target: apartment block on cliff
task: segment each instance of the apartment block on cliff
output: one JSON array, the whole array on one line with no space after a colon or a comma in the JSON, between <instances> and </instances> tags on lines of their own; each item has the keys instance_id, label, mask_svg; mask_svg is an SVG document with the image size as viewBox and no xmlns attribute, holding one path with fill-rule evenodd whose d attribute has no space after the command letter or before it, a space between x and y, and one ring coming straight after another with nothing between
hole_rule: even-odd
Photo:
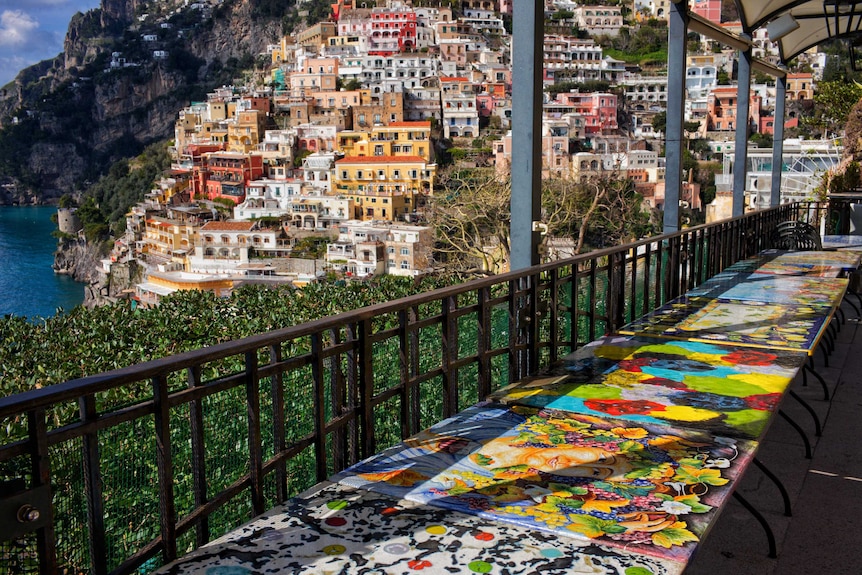
<instances>
[{"instance_id":1,"label":"apartment block on cliff","mask_svg":"<svg viewBox=\"0 0 862 575\"><path fill-rule=\"evenodd\" d=\"M333 182L333 193L351 198L354 202L356 219L365 220L383 220L394 221L398 219L404 219L406 215L423 207L427 198L432 195L437 165L428 163L425 159L418 156L349 156L336 161Z\"/></svg>"}]
</instances>

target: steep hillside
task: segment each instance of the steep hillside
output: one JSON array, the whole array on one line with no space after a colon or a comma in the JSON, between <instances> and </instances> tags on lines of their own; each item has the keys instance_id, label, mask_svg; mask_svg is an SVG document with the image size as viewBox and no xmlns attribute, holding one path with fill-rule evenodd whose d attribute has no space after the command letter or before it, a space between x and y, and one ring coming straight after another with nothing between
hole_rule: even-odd
<instances>
[{"instance_id":1,"label":"steep hillside","mask_svg":"<svg viewBox=\"0 0 862 575\"><path fill-rule=\"evenodd\" d=\"M22 71L14 82L14 89L0 90L0 204L43 202L80 189L106 171L113 161L136 154L148 143L170 137L177 112L191 100L204 97L208 89L233 82L234 76L282 35L281 14L260 10L260 0L201 1L193 4L175 0L103 0L99 9L75 15L70 23L62 54ZM285 13L294 2L284 2Z\"/></svg>"}]
</instances>

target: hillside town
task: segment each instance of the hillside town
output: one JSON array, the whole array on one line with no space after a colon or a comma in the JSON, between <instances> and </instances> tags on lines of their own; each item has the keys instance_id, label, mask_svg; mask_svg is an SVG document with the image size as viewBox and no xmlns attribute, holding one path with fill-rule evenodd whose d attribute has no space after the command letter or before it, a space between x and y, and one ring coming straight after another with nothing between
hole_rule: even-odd
<instances>
[{"instance_id":1,"label":"hillside town","mask_svg":"<svg viewBox=\"0 0 862 575\"><path fill-rule=\"evenodd\" d=\"M372 8L340 0L331 7L331 16L268 47L266 70L243 85L225 86L181 110L176 121L170 173L126 217L126 231L104 263L104 272L132 260L144 264L145 277L125 294L147 305L179 289L203 289L225 294L242 282L290 282L299 287L324 276L357 280L383 274L414 277L434 271L434 230L425 217L436 196L441 158L468 167L493 167L499 179L507 177L513 145L512 137L511 0L461 0L457 9L392 1ZM543 176L580 180L610 172L632 179L647 211L664 206L664 162L660 119L668 97L665 62L627 63L608 54L602 42L650 26L666 36L667 0L636 1L633 5L584 5L568 0L546 0L544 50ZM702 153L725 164L706 206L700 184L689 177L682 193L682 207L714 220L729 216L731 159L735 135L737 90L732 74L736 52L700 37L688 53L686 119L688 134L709 144ZM812 52L799 57L800 70L788 74L787 94L789 102L809 101L827 63L827 54ZM753 81L749 122L753 133L772 138L775 87ZM785 153L817 156L820 168L835 156L828 142L789 142ZM739 23L721 21L721 0L694 1L692 11L732 31L741 31ZM768 177L758 178L756 169L745 190L752 209L769 189ZM754 38L756 57L777 60L775 46L766 35ZM141 35L155 59L169 57L158 44L166 29ZM74 209L60 213L60 231L76 232ZM134 66L119 53L113 54L110 68ZM787 194L806 194L805 184L785 187ZM787 128L798 123L796 108L789 106ZM207 11L209 4L203 2L177 9Z\"/></svg>"}]
</instances>

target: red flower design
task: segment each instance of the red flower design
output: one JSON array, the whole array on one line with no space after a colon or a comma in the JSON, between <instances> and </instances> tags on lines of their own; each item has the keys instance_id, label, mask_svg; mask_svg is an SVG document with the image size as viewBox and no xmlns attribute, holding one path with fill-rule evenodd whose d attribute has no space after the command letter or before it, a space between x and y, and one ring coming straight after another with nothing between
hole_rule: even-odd
<instances>
[{"instance_id":1,"label":"red flower design","mask_svg":"<svg viewBox=\"0 0 862 575\"><path fill-rule=\"evenodd\" d=\"M494 535L490 533L486 532L481 532L481 531L474 535L475 539L482 541L490 541L494 539Z\"/></svg>"},{"instance_id":2,"label":"red flower design","mask_svg":"<svg viewBox=\"0 0 862 575\"><path fill-rule=\"evenodd\" d=\"M413 570L421 570L425 568L432 567L432 562L425 560L412 560L408 562L408 567Z\"/></svg>"},{"instance_id":3,"label":"red flower design","mask_svg":"<svg viewBox=\"0 0 862 575\"><path fill-rule=\"evenodd\" d=\"M656 358L651 358L646 357L642 358L636 358L623 360L618 363L619 368L626 371L640 373L642 366L646 366L656 361Z\"/></svg>"},{"instance_id":4,"label":"red flower design","mask_svg":"<svg viewBox=\"0 0 862 575\"><path fill-rule=\"evenodd\" d=\"M624 415L646 415L654 411L662 411L666 408L662 405L654 402L643 400L617 400L610 399L606 400L588 400L583 403L590 409L617 416Z\"/></svg>"},{"instance_id":5,"label":"red flower design","mask_svg":"<svg viewBox=\"0 0 862 575\"><path fill-rule=\"evenodd\" d=\"M771 394L765 394L753 395L745 397L744 400L749 407L753 409L767 411L773 410L781 398L781 393L773 393Z\"/></svg>"},{"instance_id":6,"label":"red flower design","mask_svg":"<svg viewBox=\"0 0 862 575\"><path fill-rule=\"evenodd\" d=\"M738 350L721 357L726 361L736 364L740 364L760 366L764 366L773 364L777 358L775 355L759 351L751 350Z\"/></svg>"}]
</instances>

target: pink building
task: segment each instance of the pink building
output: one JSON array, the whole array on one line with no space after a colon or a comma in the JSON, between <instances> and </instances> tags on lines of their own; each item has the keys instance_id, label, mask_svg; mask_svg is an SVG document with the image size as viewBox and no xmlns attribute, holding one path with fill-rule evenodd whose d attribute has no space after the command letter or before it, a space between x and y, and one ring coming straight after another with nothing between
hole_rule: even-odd
<instances>
[{"instance_id":1,"label":"pink building","mask_svg":"<svg viewBox=\"0 0 862 575\"><path fill-rule=\"evenodd\" d=\"M690 10L702 17L716 23L721 23L721 0L693 0L690 5Z\"/></svg>"},{"instance_id":2,"label":"pink building","mask_svg":"<svg viewBox=\"0 0 862 575\"><path fill-rule=\"evenodd\" d=\"M556 100L560 103L574 107L574 112L583 117L585 134L592 134L608 130L618 130L617 113L617 95L609 93L590 93L571 92L558 94Z\"/></svg>"}]
</instances>

